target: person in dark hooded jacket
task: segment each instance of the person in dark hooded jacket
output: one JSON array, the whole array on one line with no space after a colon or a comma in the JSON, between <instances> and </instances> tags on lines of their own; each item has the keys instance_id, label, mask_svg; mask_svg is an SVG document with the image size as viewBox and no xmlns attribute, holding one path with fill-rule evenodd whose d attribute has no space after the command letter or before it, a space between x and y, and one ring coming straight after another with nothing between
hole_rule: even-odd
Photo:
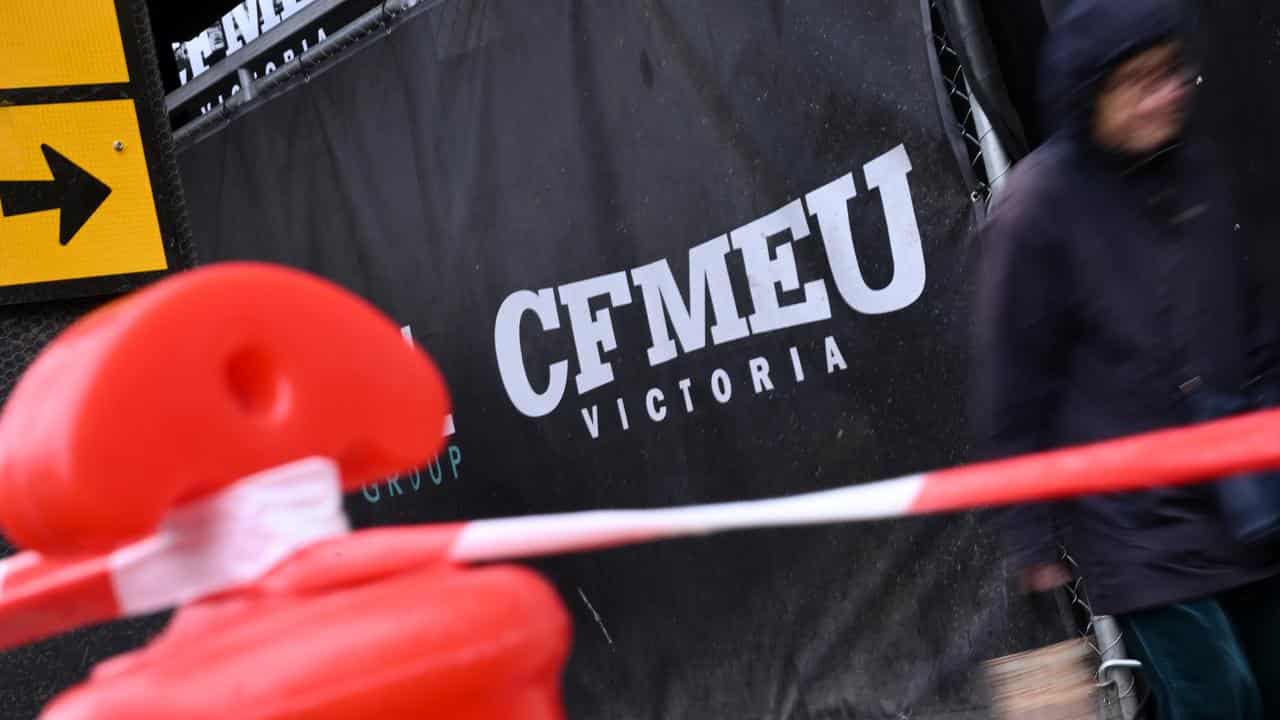
<instances>
[{"instance_id":1,"label":"person in dark hooded jacket","mask_svg":"<svg viewBox=\"0 0 1280 720\"><path fill-rule=\"evenodd\" d=\"M1042 92L1056 132L1013 170L978 236L979 269L975 347L975 418L987 456L998 457L1102 440L1205 419L1199 399L1242 391L1255 376L1242 245L1222 174L1215 171L1206 148L1184 132L1196 77L1188 48L1186 16L1172 0L1076 0L1055 21L1044 52ZM1067 570L1059 564L1058 542L1065 544L1086 582L1094 613L1118 616L1129 651L1145 663L1143 673L1163 718L1280 718L1280 581L1273 547L1241 542L1225 518L1213 483L1018 508L1009 515L1011 554L1031 590L1045 590L1068 580Z\"/></svg>"}]
</instances>

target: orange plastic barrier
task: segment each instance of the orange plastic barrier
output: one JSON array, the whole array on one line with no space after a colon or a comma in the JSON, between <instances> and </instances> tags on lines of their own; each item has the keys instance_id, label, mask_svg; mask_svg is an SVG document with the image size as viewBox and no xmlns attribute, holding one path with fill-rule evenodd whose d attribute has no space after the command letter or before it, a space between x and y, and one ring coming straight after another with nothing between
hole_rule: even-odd
<instances>
[{"instance_id":1,"label":"orange plastic barrier","mask_svg":"<svg viewBox=\"0 0 1280 720\"><path fill-rule=\"evenodd\" d=\"M383 529L347 534L338 493L427 462L440 450L449 402L441 375L425 353L405 342L397 326L364 301L326 281L293 270L256 264L225 264L175 276L86 316L53 342L25 373L0 417L0 527L28 551L0 563L0 645L8 646L147 608L168 581L199 582L210 576L250 579L208 592L180 608L168 629L146 648L108 661L46 708L44 718L322 720L445 717L461 720L556 720L561 717L559 679L569 651L570 621L554 590L534 573L513 566L465 567L447 561L458 526Z\"/></svg>"},{"instance_id":2,"label":"orange plastic barrier","mask_svg":"<svg viewBox=\"0 0 1280 720\"><path fill-rule=\"evenodd\" d=\"M214 266L175 276L89 314L57 338L34 362L15 388L0 419L0 529L20 546L48 553L102 552L153 532L168 509L218 490L246 475L312 455L337 459L347 489L426 463L440 449L448 399L442 378L428 356L404 342L397 326L368 303L331 283L301 272L262 264L237 263Z\"/></svg>"}]
</instances>

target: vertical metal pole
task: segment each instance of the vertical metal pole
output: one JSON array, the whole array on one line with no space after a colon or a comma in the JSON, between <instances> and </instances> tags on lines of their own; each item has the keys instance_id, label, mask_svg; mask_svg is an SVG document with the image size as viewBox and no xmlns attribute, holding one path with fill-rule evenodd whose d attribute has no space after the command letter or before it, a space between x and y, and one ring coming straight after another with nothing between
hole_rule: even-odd
<instances>
[{"instance_id":1,"label":"vertical metal pole","mask_svg":"<svg viewBox=\"0 0 1280 720\"><path fill-rule=\"evenodd\" d=\"M1110 616L1095 616L1093 620L1095 636L1103 663L1127 659L1121 633L1117 622ZM1114 681L1119 701L1121 713L1124 720L1133 720L1137 717L1138 709L1137 697L1133 690L1135 680L1130 670L1124 667L1111 667L1104 680Z\"/></svg>"},{"instance_id":2,"label":"vertical metal pole","mask_svg":"<svg viewBox=\"0 0 1280 720\"><path fill-rule=\"evenodd\" d=\"M242 67L237 70L237 75L240 88L240 92L242 96L241 104L252 100L255 94L254 79L247 67Z\"/></svg>"},{"instance_id":3,"label":"vertical metal pole","mask_svg":"<svg viewBox=\"0 0 1280 720\"><path fill-rule=\"evenodd\" d=\"M965 89L973 112L975 127L981 147L984 167L989 183L991 195L990 205L995 205L996 193L1004 183L1004 177L1010 166L1010 160L992 126L988 117L965 80Z\"/></svg>"}]
</instances>

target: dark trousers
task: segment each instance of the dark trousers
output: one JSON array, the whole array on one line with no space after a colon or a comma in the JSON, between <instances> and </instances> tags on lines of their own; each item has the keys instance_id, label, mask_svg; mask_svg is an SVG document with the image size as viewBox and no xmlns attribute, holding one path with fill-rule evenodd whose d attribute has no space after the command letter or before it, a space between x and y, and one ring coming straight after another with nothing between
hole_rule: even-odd
<instances>
[{"instance_id":1,"label":"dark trousers","mask_svg":"<svg viewBox=\"0 0 1280 720\"><path fill-rule=\"evenodd\" d=\"M1280 577L1275 577L1204 599L1119 616L1128 653L1143 663L1142 677L1150 687L1158 720L1280 720Z\"/></svg>"}]
</instances>

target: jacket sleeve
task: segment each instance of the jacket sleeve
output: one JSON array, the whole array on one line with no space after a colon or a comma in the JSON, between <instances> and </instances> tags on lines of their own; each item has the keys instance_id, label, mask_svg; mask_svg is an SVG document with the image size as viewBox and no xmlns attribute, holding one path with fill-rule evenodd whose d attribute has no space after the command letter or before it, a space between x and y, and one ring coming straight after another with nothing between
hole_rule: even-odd
<instances>
[{"instance_id":1,"label":"jacket sleeve","mask_svg":"<svg viewBox=\"0 0 1280 720\"><path fill-rule=\"evenodd\" d=\"M973 374L971 406L980 455L988 460L1048 449L1054 445L1053 427L1061 402L1071 346L1071 279L1067 246L1054 238L1056 228L1042 219L1047 208L1032 208L1010 196L995 210L977 236L978 270L972 353ZM997 514L1011 563L1020 568L1058 560L1059 552L1051 504L1017 506Z\"/></svg>"}]
</instances>

